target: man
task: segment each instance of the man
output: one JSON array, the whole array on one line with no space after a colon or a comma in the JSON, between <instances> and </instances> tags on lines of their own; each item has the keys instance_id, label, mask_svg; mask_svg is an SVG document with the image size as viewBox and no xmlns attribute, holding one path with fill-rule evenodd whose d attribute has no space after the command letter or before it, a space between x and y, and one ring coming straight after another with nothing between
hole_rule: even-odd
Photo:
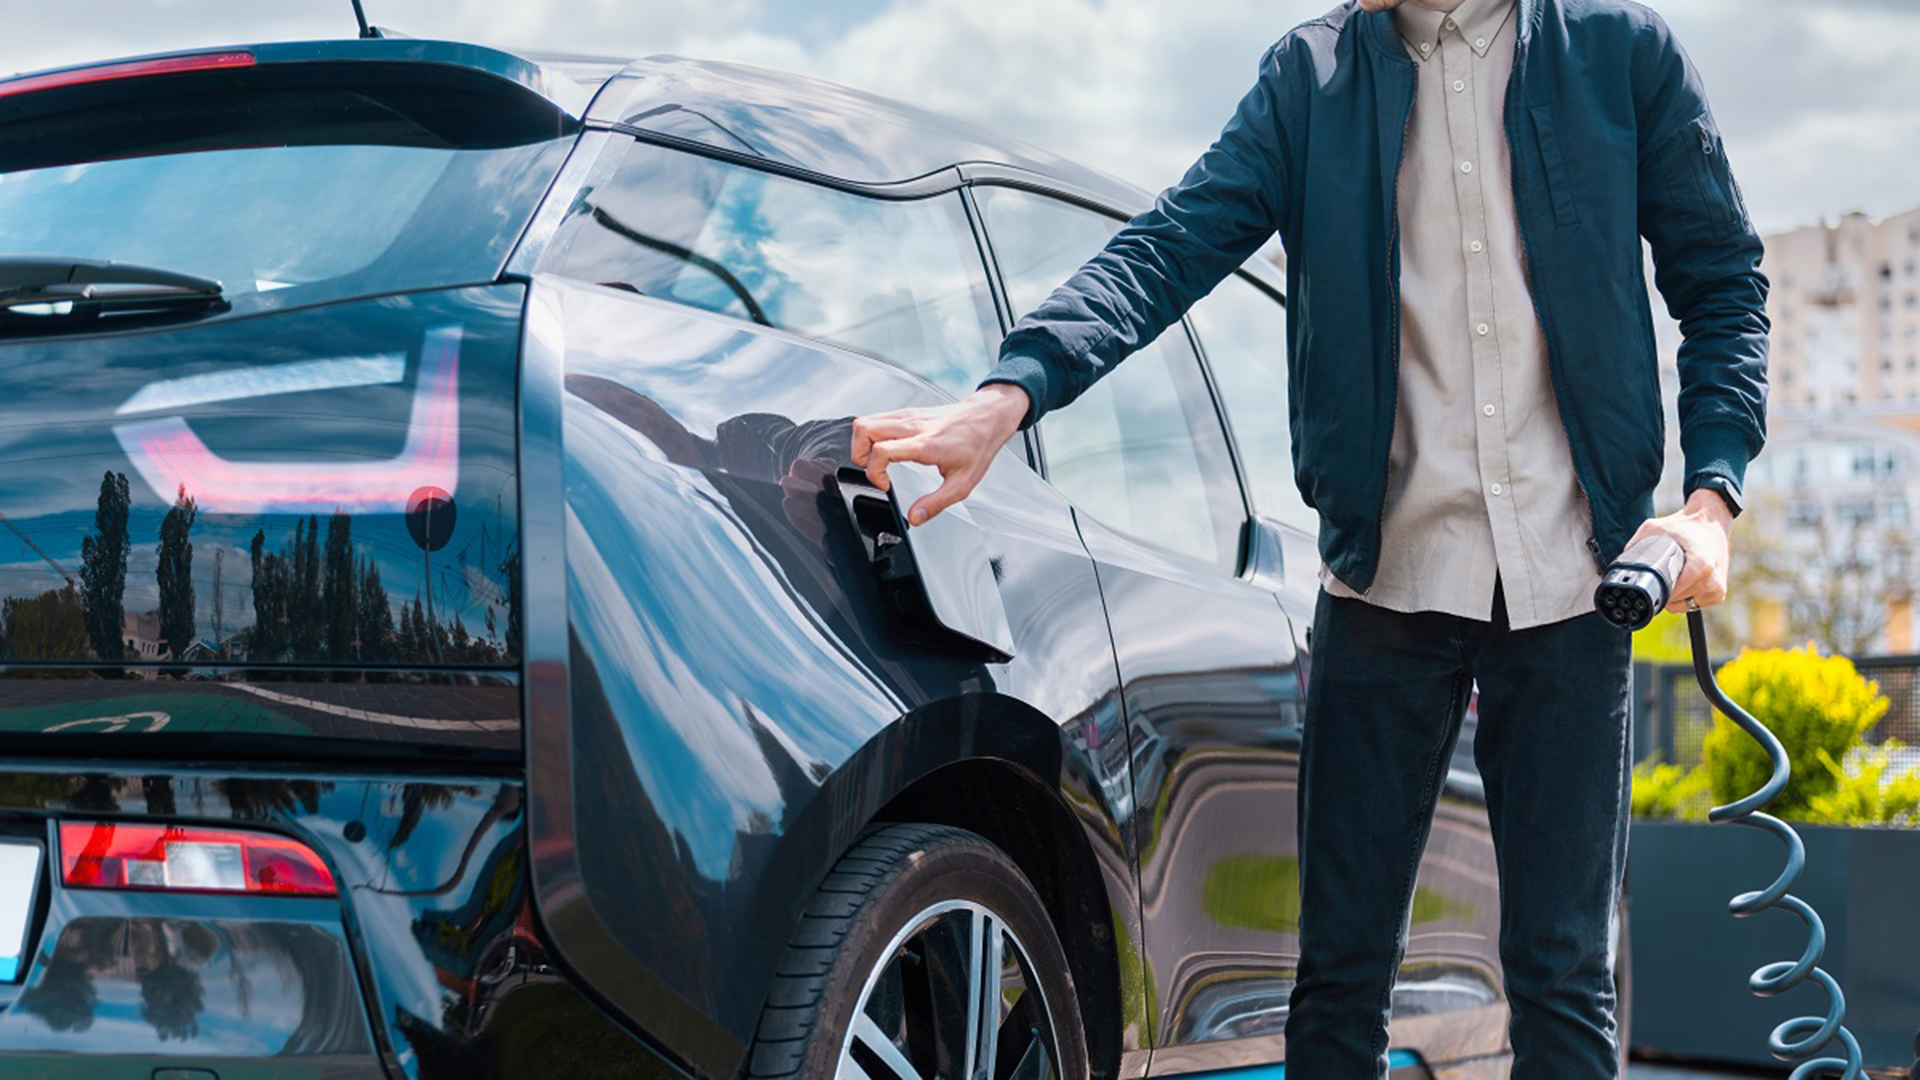
<instances>
[{"instance_id":1,"label":"man","mask_svg":"<svg viewBox=\"0 0 1920 1080\"><path fill-rule=\"evenodd\" d=\"M1264 56L1258 80L1216 142L1175 186L1013 330L980 389L959 403L857 419L852 456L881 487L890 460L935 464L946 483L909 510L915 523L966 497L1003 443L1151 341L1277 231L1286 247L1296 478L1319 517L1322 566L1299 787L1302 952L1287 1025L1287 1065L1310 1080L1384 1076L1389 992L1404 945L1414 874L1469 690L1480 692L1476 744L1502 883L1501 941L1516 1076L1562 1079L1617 1075L1610 938L1624 864L1629 773L1629 638L1601 621L1590 600L1600 569L1639 534L1670 534L1688 554L1671 608L1722 601L1741 478L1763 442L1767 319L1760 250L1696 74L1658 15L1623 0L1355 0L1291 32ZM1650 242L1658 287L1681 326L1679 418L1686 463L1684 509L1649 520L1666 440L1640 242Z\"/></svg>"}]
</instances>

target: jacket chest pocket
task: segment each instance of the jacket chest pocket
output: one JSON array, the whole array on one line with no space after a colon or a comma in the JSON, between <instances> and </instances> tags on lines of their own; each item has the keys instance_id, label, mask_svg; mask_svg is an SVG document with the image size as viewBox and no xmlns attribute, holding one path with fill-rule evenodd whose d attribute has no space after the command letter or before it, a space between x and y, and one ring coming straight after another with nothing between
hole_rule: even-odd
<instances>
[{"instance_id":1,"label":"jacket chest pocket","mask_svg":"<svg viewBox=\"0 0 1920 1080\"><path fill-rule=\"evenodd\" d=\"M1563 149L1561 135L1552 108L1546 105L1532 105L1529 111L1557 225L1564 227L1576 226L1580 221L1571 175Z\"/></svg>"},{"instance_id":2,"label":"jacket chest pocket","mask_svg":"<svg viewBox=\"0 0 1920 1080\"><path fill-rule=\"evenodd\" d=\"M1671 152L1669 175L1676 204L1693 206L1716 235L1747 226L1747 215L1743 198L1726 159L1723 142L1708 114L1702 114L1681 128L1677 138L1679 145Z\"/></svg>"}]
</instances>

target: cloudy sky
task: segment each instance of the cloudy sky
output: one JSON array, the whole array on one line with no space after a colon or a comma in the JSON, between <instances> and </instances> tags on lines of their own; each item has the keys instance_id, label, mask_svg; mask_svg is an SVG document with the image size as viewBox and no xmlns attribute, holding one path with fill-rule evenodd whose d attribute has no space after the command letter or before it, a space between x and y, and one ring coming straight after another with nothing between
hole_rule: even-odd
<instances>
[{"instance_id":1,"label":"cloudy sky","mask_svg":"<svg viewBox=\"0 0 1920 1080\"><path fill-rule=\"evenodd\" d=\"M1263 49L1292 26L1331 7L1333 0L365 0L372 21L418 37L447 37L508 46L622 55L673 53L743 60L827 77L987 124L1088 162L1156 191L1175 178L1213 136L1250 80ZM1880 217L1920 203L1920 1L1901 0L1655 0L1701 68L1755 218L1769 232L1859 209ZM8 18L0 74L140 53L227 43L340 35L354 28L349 0L61 0L59 18ZM44 5L4 0L19 15Z\"/></svg>"}]
</instances>

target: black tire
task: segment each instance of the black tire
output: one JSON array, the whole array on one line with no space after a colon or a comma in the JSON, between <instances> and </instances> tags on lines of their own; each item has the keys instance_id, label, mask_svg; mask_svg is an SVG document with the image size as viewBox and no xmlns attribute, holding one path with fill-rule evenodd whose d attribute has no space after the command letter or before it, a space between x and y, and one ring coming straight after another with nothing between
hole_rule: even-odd
<instances>
[{"instance_id":1,"label":"black tire","mask_svg":"<svg viewBox=\"0 0 1920 1080\"><path fill-rule=\"evenodd\" d=\"M989 914L1010 937L994 937L995 943L1013 943L1023 981L1032 982L1016 999L998 1060L1022 1056L1030 1067L1042 1053L1058 1080L1088 1080L1088 1057L1078 1000L1067 958L1039 896L1014 862L981 835L941 825L899 824L876 828L841 858L811 899L781 961L748 1057L745 1075L756 1080L835 1078L861 995L872 985L876 1000L884 995L879 987L905 983L922 970L929 985L949 989L937 976L956 953L942 950L943 936L979 911ZM951 1040L906 1034L927 1029L902 1018L893 1042L923 1076L960 1074ZM922 931L894 946L915 925ZM952 1015L929 1005L928 1015ZM872 1053L863 1042L855 1054ZM995 1077L1011 1072L1004 1064Z\"/></svg>"}]
</instances>

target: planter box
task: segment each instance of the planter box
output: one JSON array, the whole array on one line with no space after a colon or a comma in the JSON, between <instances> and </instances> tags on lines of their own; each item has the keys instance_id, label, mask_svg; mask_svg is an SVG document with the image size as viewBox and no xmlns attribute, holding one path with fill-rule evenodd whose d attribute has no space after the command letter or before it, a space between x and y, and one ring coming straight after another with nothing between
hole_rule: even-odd
<instances>
[{"instance_id":1,"label":"planter box","mask_svg":"<svg viewBox=\"0 0 1920 1080\"><path fill-rule=\"evenodd\" d=\"M1795 915L1778 909L1735 920L1725 906L1735 894L1766 887L1783 867L1783 847L1775 837L1743 826L1636 820L1631 827L1628 882L1632 989L1632 1040L1635 1048L1661 1054L1770 1065L1765 1039L1776 1025L1792 1016L1824 1014L1825 994L1810 982L1774 999L1757 998L1747 988L1747 976L1766 961L1797 959L1807 943L1805 928ZM1793 892L1814 906L1827 925L1828 943L1821 966L1836 978L1847 995L1847 1026L1859 1038L1868 1067L1910 1067L1916 1030L1920 1025L1920 915L1912 903L1920 893L1920 830L1795 825L1807 845L1807 866Z\"/></svg>"}]
</instances>

